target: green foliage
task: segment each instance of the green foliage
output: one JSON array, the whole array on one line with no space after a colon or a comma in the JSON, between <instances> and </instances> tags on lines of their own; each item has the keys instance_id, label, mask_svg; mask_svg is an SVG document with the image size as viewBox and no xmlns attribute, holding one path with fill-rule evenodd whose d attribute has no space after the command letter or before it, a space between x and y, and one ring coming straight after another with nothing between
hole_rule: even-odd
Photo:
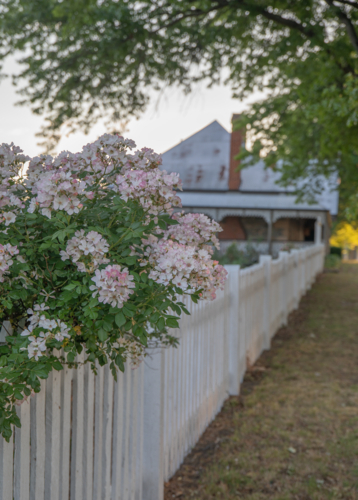
<instances>
[{"instance_id":1,"label":"green foliage","mask_svg":"<svg viewBox=\"0 0 358 500\"><path fill-rule=\"evenodd\" d=\"M337 270L341 267L341 258L339 255L331 253L325 257L325 261L324 266L326 269Z\"/></svg>"},{"instance_id":2,"label":"green foliage","mask_svg":"<svg viewBox=\"0 0 358 500\"><path fill-rule=\"evenodd\" d=\"M331 246L330 249L330 254L333 255L338 255L341 259L342 255L342 248L340 247Z\"/></svg>"},{"instance_id":3,"label":"green foliage","mask_svg":"<svg viewBox=\"0 0 358 500\"><path fill-rule=\"evenodd\" d=\"M101 116L107 116L112 123L140 114L148 101L150 88L158 89L177 83L189 92L193 83L201 79L213 84L220 81L223 67L229 70L227 81L232 87L236 97L243 99L256 90L264 91L265 98L249 107L237 126L247 125L254 144L252 161L264 154L267 167L274 165L282 171L282 185L295 185L299 195L311 199L322 189L318 174L329 175L338 168L342 207L350 205L358 183L358 154L356 143L358 128L358 39L356 31L358 20L358 2L354 0L238 0L173 0L136 2L132 0L3 0L0 15L0 60L12 53L22 53L23 70L15 81L26 79L26 84L20 91L36 113L44 113L49 120L45 131L51 143L58 139L61 126L66 123L71 129L82 128L86 130Z\"/></svg>"},{"instance_id":4,"label":"green foliage","mask_svg":"<svg viewBox=\"0 0 358 500\"><path fill-rule=\"evenodd\" d=\"M239 265L242 267L247 267L254 264L258 262L259 258L258 252L254 249L253 245L249 242L244 250L240 250L234 242L227 248L225 253L221 256L217 251L213 256L218 260L221 265L225 265L230 264Z\"/></svg>"},{"instance_id":5,"label":"green foliage","mask_svg":"<svg viewBox=\"0 0 358 500\"><path fill-rule=\"evenodd\" d=\"M175 345L178 340L167 334L166 327L177 328L178 323L171 309L175 309L179 314L185 309L184 304L177 300L175 287L166 287L149 280L144 281L139 275L143 270L138 257L126 257L130 246L138 243L138 235L130 229L135 221L143 221L144 211L134 203L124 204L110 204L96 208L93 201L93 206L73 217L58 211L56 218L48 219L38 212L34 214L22 213L17 216L16 225L11 223L6 234L0 232L0 244L18 245L25 240L19 254L26 259L26 263L15 262L11 267L10 279L0 285L0 322L10 320L15 335L7 337L7 345L0 346L0 431L7 440L11 437L11 424L21 425L15 413L15 404L33 391L40 392L40 379L46 379L52 369L61 370L63 364L75 362L76 354L85 349L87 359L95 370L96 359L100 365L109 363L116 378L116 367L123 371L125 359L129 356L125 343L121 344L119 339L128 337L141 346L159 343ZM84 226L89 230L95 230L103 234L115 250L111 252L111 262L127 265L135 283L135 291L121 310L99 303L89 288L92 283L90 274L79 272L69 260L64 262L59 259L59 252L65 249L68 236ZM27 309L32 308L34 303L44 302L46 295L50 297L46 302L49 316L63 321L71 327L70 338L59 341L54 338L45 342L49 354L36 360L28 358L27 346L29 338L20 336L22 320L27 319ZM137 229L144 236L150 233L149 226L140 225ZM64 348L65 357L57 358L55 351ZM51 295L54 290L57 296L56 301Z\"/></svg>"},{"instance_id":6,"label":"green foliage","mask_svg":"<svg viewBox=\"0 0 358 500\"><path fill-rule=\"evenodd\" d=\"M0 145L0 200L11 212L0 212L0 325L10 325L5 344L0 345L0 432L5 439L10 440L13 425L20 426L15 404L40 390L40 379L46 379L52 370L62 370L65 364L76 365L77 354L84 352L85 363L90 363L93 370L108 363L115 379L127 359L136 365L143 357L147 347L174 346L179 342L168 332L168 328L179 328L178 320L182 312L189 314L180 297L187 292L196 303L202 295L201 287L192 288L193 280L184 291L169 279L164 284L150 274L153 267L145 257L150 238L157 240L164 237L165 229L179 223L171 217L171 196L177 196L165 185L159 183L163 173L158 169L158 157L148 149L126 156L123 137L105 135L82 154L64 154L52 162L52 157L35 158L24 175L24 164L29 158L18 154L17 148ZM139 178L157 171L157 191L152 185L138 200L134 193L121 197L116 188L117 177L126 168ZM42 188L53 193L43 209L38 197ZM55 200L67 202L64 209L50 204ZM68 253L75 236L76 253ZM102 275L104 286L95 282ZM164 176L168 184L171 176ZM88 250L79 250L85 244Z\"/></svg>"}]
</instances>

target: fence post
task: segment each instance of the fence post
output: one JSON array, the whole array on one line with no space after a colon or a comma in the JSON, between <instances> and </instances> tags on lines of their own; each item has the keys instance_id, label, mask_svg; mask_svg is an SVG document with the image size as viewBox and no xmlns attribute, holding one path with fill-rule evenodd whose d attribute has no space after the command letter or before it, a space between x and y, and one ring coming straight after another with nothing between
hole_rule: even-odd
<instances>
[{"instance_id":1,"label":"fence post","mask_svg":"<svg viewBox=\"0 0 358 500\"><path fill-rule=\"evenodd\" d=\"M269 349L271 344L271 326L270 303L271 274L271 267L272 257L269 255L260 255L260 259L259 262L263 264L264 268L265 275L264 296L263 314L264 332L264 349Z\"/></svg>"},{"instance_id":2,"label":"fence post","mask_svg":"<svg viewBox=\"0 0 358 500\"><path fill-rule=\"evenodd\" d=\"M281 299L282 303L282 324L283 326L287 326L288 318L288 308L287 299L288 295L287 292L288 292L287 288L288 282L287 284L288 279L287 275L288 253L284 251L280 251L279 254L279 259L280 257L283 261L283 269L284 271L282 277Z\"/></svg>"},{"instance_id":3,"label":"fence post","mask_svg":"<svg viewBox=\"0 0 358 500\"><path fill-rule=\"evenodd\" d=\"M291 251L294 257L294 275L293 279L294 293L294 310L298 308L299 303L300 299L300 261L299 263L300 257L299 252L301 252L297 249L292 249Z\"/></svg>"},{"instance_id":4,"label":"fence post","mask_svg":"<svg viewBox=\"0 0 358 500\"><path fill-rule=\"evenodd\" d=\"M229 274L228 276L230 297L229 320L228 352L229 370L229 391L230 395L238 395L240 388L242 368L241 370L240 346L239 313L239 286L240 266L236 265L227 265L225 267Z\"/></svg>"},{"instance_id":5,"label":"fence post","mask_svg":"<svg viewBox=\"0 0 358 500\"><path fill-rule=\"evenodd\" d=\"M164 381L163 374L163 353L161 349L158 349L145 359L144 374L144 394L143 417L143 493L142 500L163 500L164 496L164 416L163 393L163 385Z\"/></svg>"},{"instance_id":6,"label":"fence post","mask_svg":"<svg viewBox=\"0 0 358 500\"><path fill-rule=\"evenodd\" d=\"M319 271L320 273L323 272L324 268L325 258L325 247L322 243L321 248L321 250L319 258L320 260Z\"/></svg>"}]
</instances>

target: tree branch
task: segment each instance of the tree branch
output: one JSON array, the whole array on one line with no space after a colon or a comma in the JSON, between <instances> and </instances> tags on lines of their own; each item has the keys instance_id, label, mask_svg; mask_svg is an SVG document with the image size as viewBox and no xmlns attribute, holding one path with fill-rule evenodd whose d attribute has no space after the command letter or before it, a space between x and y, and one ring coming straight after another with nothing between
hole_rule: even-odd
<instances>
[{"instance_id":1,"label":"tree branch","mask_svg":"<svg viewBox=\"0 0 358 500\"><path fill-rule=\"evenodd\" d=\"M328 46L315 30L310 27L305 26L294 19L290 19L268 11L264 7L248 3L244 0L217 0L216 3L206 10L198 9L173 13L166 23L154 31L155 33L164 28L164 29L179 23L184 19L195 18L206 15L214 11L224 10L224 8L245 10L249 11L252 15L261 15L267 19L275 23L293 30L299 31L302 35L308 39L315 39L315 41L329 56L333 57L336 63L345 73L349 72L353 72L353 68L348 65L344 67L337 61L335 56L330 50ZM358 53L358 38L355 32L353 24L346 14L338 7L333 4L333 1L340 1L343 3L348 2L358 8L358 2L357 4L351 0L324 0L331 6L337 10L337 16L346 24L352 44Z\"/></svg>"},{"instance_id":2,"label":"tree branch","mask_svg":"<svg viewBox=\"0 0 358 500\"><path fill-rule=\"evenodd\" d=\"M217 3L206 10L198 9L189 10L189 12L181 12L173 14L171 19L164 25L159 28L160 29L167 28L180 22L184 19L206 15L216 10L220 10L224 8L233 8L234 6L238 7L242 10L246 10L255 15L262 15L268 19L288 28L297 30L309 38L313 38L316 34L314 30L307 28L298 22L267 11L265 8L246 3L245 0L218 0Z\"/></svg>"},{"instance_id":3,"label":"tree branch","mask_svg":"<svg viewBox=\"0 0 358 500\"><path fill-rule=\"evenodd\" d=\"M338 6L334 5L334 0L325 0L328 5L336 10L337 16L342 22L346 26L346 30L352 45L357 53L358 53L358 37L353 24L351 20L345 12L341 10Z\"/></svg>"},{"instance_id":4,"label":"tree branch","mask_svg":"<svg viewBox=\"0 0 358 500\"><path fill-rule=\"evenodd\" d=\"M239 0L239 1L245 9L253 13L257 12L256 13L261 15L268 19L273 21L283 26L296 30L300 32L308 38L314 38L316 35L315 30L307 28L295 20L286 18L268 11L264 8L259 6L255 6L248 4L243 1Z\"/></svg>"}]
</instances>

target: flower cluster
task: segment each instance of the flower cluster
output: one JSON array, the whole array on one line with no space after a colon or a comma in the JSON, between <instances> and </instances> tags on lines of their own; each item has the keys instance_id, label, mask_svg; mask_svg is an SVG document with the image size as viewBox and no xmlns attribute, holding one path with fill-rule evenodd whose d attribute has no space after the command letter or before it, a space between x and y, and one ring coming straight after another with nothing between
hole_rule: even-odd
<instances>
[{"instance_id":1,"label":"flower cluster","mask_svg":"<svg viewBox=\"0 0 358 500\"><path fill-rule=\"evenodd\" d=\"M164 238L167 239L172 238L180 243L200 248L205 248L209 253L213 253L213 247L209 245L211 243L214 247L219 248L219 241L215 234L223 230L219 224L203 214L193 213L182 213L176 213L171 217L180 223L179 224L171 226L168 229L164 234Z\"/></svg>"},{"instance_id":2,"label":"flower cluster","mask_svg":"<svg viewBox=\"0 0 358 500\"><path fill-rule=\"evenodd\" d=\"M109 247L108 243L102 235L95 231L91 231L85 235L85 230L80 230L75 233L75 236L68 241L65 251L60 251L61 259L64 261L69 259L76 264L77 267L80 272L93 272L100 265L110 263L109 259L104 256L108 251Z\"/></svg>"},{"instance_id":3,"label":"flower cluster","mask_svg":"<svg viewBox=\"0 0 358 500\"><path fill-rule=\"evenodd\" d=\"M4 276L8 271L10 267L13 263L12 257L18 254L19 252L17 246L12 246L9 244L1 245L0 243L0 282L4 282Z\"/></svg>"},{"instance_id":4,"label":"flower cluster","mask_svg":"<svg viewBox=\"0 0 358 500\"><path fill-rule=\"evenodd\" d=\"M12 144L0 146L0 322L7 321L16 326L12 338L8 335L4 363L0 363L0 390L3 396L0 401L0 432L6 439L10 438L13 426L19 424L12 405L42 388L39 378L46 378L52 369L59 369L59 364L76 362L77 355L84 350L86 362L96 371L96 365L108 363L114 377L128 359L136 367L145 354L148 346L176 345L176 340L168 329L179 325L172 315L187 311L178 291L190 294L193 300L215 298L215 290L223 287L227 272L212 259L213 247L218 245L215 233L221 228L204 215L173 213L182 204L177 192L182 189L179 175L161 170L161 157L148 148L135 151L135 143L118 135L105 135L75 154L65 151L55 157L43 155L30 159ZM55 349L63 349L63 357L53 355ZM36 368L34 361L41 360Z\"/></svg>"},{"instance_id":5,"label":"flower cluster","mask_svg":"<svg viewBox=\"0 0 358 500\"><path fill-rule=\"evenodd\" d=\"M0 214L0 221L4 223L6 225L4 226L9 226L10 224L15 222L16 218L16 214L12 212L4 212Z\"/></svg>"},{"instance_id":6,"label":"flower cluster","mask_svg":"<svg viewBox=\"0 0 358 500\"><path fill-rule=\"evenodd\" d=\"M164 171L156 170L151 171L137 170L129 170L122 175L118 175L116 179L116 185L118 192L125 201L129 199L137 199L147 213L157 215L163 210L171 214L173 207L181 207L181 200L175 193L174 189L181 189L181 182L177 173L168 174Z\"/></svg>"},{"instance_id":7,"label":"flower cluster","mask_svg":"<svg viewBox=\"0 0 358 500\"><path fill-rule=\"evenodd\" d=\"M70 215L79 212L83 205L79 199L79 195L83 195L86 187L86 183L75 178L73 178L71 172L62 170L53 172L51 171L43 174L39 180L34 183L32 190L37 196L31 200L28 212L33 213L38 205L43 215L51 219L52 210L62 210Z\"/></svg>"},{"instance_id":8,"label":"flower cluster","mask_svg":"<svg viewBox=\"0 0 358 500\"><path fill-rule=\"evenodd\" d=\"M125 350L127 359L129 359L131 364L132 368L137 368L140 364L142 360L144 352L144 346L134 338L127 335L120 338L118 342L119 346Z\"/></svg>"},{"instance_id":9,"label":"flower cluster","mask_svg":"<svg viewBox=\"0 0 358 500\"><path fill-rule=\"evenodd\" d=\"M109 304L113 307L123 308L123 302L126 302L131 294L132 294L135 287L135 283L133 283L134 278L129 273L127 268L122 269L120 265L109 265L104 270L95 270L95 277L92 278L95 284L90 286L90 290L94 291L92 295L94 297L98 296L98 301L105 304Z\"/></svg>"},{"instance_id":10,"label":"flower cluster","mask_svg":"<svg viewBox=\"0 0 358 500\"><path fill-rule=\"evenodd\" d=\"M32 356L37 360L46 349L46 340L52 338L60 342L61 342L66 338L70 338L70 333L69 335L70 328L63 322L58 319L49 319L44 312L50 308L44 303L40 304L36 304L33 309L29 308L27 312L29 315L29 325L22 331L21 336L24 337L28 337L30 344L21 350L28 350L28 356L31 360ZM36 335L34 331L36 328Z\"/></svg>"},{"instance_id":11,"label":"flower cluster","mask_svg":"<svg viewBox=\"0 0 358 500\"><path fill-rule=\"evenodd\" d=\"M215 299L215 290L219 288L222 289L227 275L227 271L215 261L211 260L211 256L207 250L203 249L197 249L193 246L177 243L171 240L162 239L158 240L154 237L146 241L146 248L142 265L150 267L149 277L158 283L165 285L174 285L185 291L192 291L203 290L202 294L202 298L209 299Z\"/></svg>"},{"instance_id":12,"label":"flower cluster","mask_svg":"<svg viewBox=\"0 0 358 500\"><path fill-rule=\"evenodd\" d=\"M16 193L24 188L21 183L16 183L14 178L18 176L25 163L31 158L20 153L23 151L12 143L10 145L6 144L0 144L0 207L10 206L14 209L24 207L23 203Z\"/></svg>"},{"instance_id":13,"label":"flower cluster","mask_svg":"<svg viewBox=\"0 0 358 500\"><path fill-rule=\"evenodd\" d=\"M29 336L28 338L30 342L26 349L26 347L21 348L20 350L23 351L27 350L28 352L28 359L35 358L36 362L40 359L38 358L41 357L43 352L46 351L46 338L45 333L41 332L38 337L33 336Z\"/></svg>"},{"instance_id":14,"label":"flower cluster","mask_svg":"<svg viewBox=\"0 0 358 500\"><path fill-rule=\"evenodd\" d=\"M8 144L4 143L0 145L0 177L3 179L7 179L12 178L18 176L20 170L25 162L29 161L30 157L22 154L22 149L14 145L14 143Z\"/></svg>"}]
</instances>

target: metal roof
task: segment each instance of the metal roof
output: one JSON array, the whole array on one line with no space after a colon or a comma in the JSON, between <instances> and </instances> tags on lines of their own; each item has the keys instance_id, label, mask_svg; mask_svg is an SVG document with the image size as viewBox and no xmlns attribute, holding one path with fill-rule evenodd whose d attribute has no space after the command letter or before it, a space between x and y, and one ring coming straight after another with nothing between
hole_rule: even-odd
<instances>
[{"instance_id":1,"label":"metal roof","mask_svg":"<svg viewBox=\"0 0 358 500\"><path fill-rule=\"evenodd\" d=\"M293 195L283 194L257 194L243 193L231 191L225 192L177 192L178 196L181 198L183 207L192 207L235 208L258 209L302 210L318 210L323 211L327 210L326 206L320 204L296 203L296 197Z\"/></svg>"},{"instance_id":2,"label":"metal roof","mask_svg":"<svg viewBox=\"0 0 358 500\"><path fill-rule=\"evenodd\" d=\"M229 170L230 158L230 133L225 130L217 121L215 121L195 134L169 150L162 155L163 161L163 167L168 173L175 172L179 173L182 181L184 189L199 190L207 190L214 189L219 191L228 189Z\"/></svg>"},{"instance_id":3,"label":"metal roof","mask_svg":"<svg viewBox=\"0 0 358 500\"><path fill-rule=\"evenodd\" d=\"M172 148L163 154L163 169L169 173L174 172L179 173L183 184L183 203L187 206L194 206L191 202L188 204L187 200L205 200L205 204L215 203L219 206L224 206L229 203L240 204L245 203L250 207L275 208L317 210L329 210L332 215L336 215L338 210L338 191L331 188L336 186L335 179L327 180L322 178L322 183L324 187L322 194L316 197L317 204L295 203L295 196L290 194L293 188L279 186L277 182L280 176L279 172L266 168L264 162L260 161L251 167L244 168L241 172L241 182L239 190L228 192L229 184L230 149L231 134L215 120L204 128Z\"/></svg>"}]
</instances>

